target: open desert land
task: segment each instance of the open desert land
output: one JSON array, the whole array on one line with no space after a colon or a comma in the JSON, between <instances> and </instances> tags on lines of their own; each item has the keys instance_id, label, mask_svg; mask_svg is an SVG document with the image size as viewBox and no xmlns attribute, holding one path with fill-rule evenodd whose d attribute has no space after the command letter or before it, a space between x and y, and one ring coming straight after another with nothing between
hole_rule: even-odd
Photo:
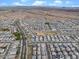
<instances>
[{"instance_id":1,"label":"open desert land","mask_svg":"<svg viewBox=\"0 0 79 59\"><path fill-rule=\"evenodd\" d=\"M57 8L50 8L50 9L39 7L41 8L35 8L35 9L32 7L28 9L28 7L24 8L13 7L15 8L11 9L5 10L5 8L3 12L1 9L0 14L0 19L22 19L20 20L24 19L28 19L37 18L37 21L39 19L43 20L40 18L44 18L50 20L61 20L74 19L79 19L79 12L78 9L79 11L78 7L77 9L72 9L74 8L70 9L66 10L67 9L59 8L61 9ZM48 10L45 10L46 9Z\"/></svg>"}]
</instances>

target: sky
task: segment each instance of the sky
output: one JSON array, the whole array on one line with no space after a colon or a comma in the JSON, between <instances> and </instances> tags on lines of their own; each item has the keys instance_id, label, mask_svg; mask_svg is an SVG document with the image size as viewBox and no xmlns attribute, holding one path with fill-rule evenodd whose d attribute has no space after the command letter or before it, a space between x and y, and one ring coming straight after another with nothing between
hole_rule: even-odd
<instances>
[{"instance_id":1,"label":"sky","mask_svg":"<svg viewBox=\"0 0 79 59\"><path fill-rule=\"evenodd\" d=\"M0 0L0 6L51 6L64 7L79 7L79 0Z\"/></svg>"}]
</instances>

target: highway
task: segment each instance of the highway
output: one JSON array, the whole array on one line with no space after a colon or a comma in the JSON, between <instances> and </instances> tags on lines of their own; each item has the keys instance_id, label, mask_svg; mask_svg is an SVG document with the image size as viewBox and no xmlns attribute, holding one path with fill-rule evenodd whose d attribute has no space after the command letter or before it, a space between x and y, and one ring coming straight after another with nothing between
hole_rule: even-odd
<instances>
[{"instance_id":1,"label":"highway","mask_svg":"<svg viewBox=\"0 0 79 59\"><path fill-rule=\"evenodd\" d=\"M15 25L16 25L18 29L21 34L22 39L21 42L22 40L22 45L21 49L22 51L20 53L21 57L20 55L20 59L26 59L26 36L25 38L26 34L24 31L24 30L19 21L15 21Z\"/></svg>"}]
</instances>

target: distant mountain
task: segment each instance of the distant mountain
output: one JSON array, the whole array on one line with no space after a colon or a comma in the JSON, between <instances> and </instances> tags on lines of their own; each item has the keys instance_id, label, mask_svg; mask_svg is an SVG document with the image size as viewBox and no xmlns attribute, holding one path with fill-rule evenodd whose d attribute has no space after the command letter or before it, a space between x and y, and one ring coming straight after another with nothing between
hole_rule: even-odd
<instances>
[{"instance_id":1,"label":"distant mountain","mask_svg":"<svg viewBox=\"0 0 79 59\"><path fill-rule=\"evenodd\" d=\"M79 7L52 7L54 6L50 7L46 7L36 6L8 6L10 7L6 6L8 7L0 7L0 11L11 10L33 10L31 9L35 10L33 9L38 10L45 10L43 11L48 10L55 10L56 9L57 10L63 11L67 11L71 12L69 11L74 12L79 12Z\"/></svg>"}]
</instances>

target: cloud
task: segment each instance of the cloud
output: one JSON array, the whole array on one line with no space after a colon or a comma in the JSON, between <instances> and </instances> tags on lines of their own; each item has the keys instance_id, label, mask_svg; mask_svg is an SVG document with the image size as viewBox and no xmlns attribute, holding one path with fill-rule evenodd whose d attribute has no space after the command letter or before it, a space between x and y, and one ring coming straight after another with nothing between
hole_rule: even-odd
<instances>
[{"instance_id":1,"label":"cloud","mask_svg":"<svg viewBox=\"0 0 79 59\"><path fill-rule=\"evenodd\" d=\"M23 6L26 5L19 2L15 2L11 5L18 6Z\"/></svg>"},{"instance_id":2,"label":"cloud","mask_svg":"<svg viewBox=\"0 0 79 59\"><path fill-rule=\"evenodd\" d=\"M17 2L14 2L10 5L15 6L26 6L25 2L28 0L17 0Z\"/></svg>"},{"instance_id":3,"label":"cloud","mask_svg":"<svg viewBox=\"0 0 79 59\"><path fill-rule=\"evenodd\" d=\"M72 3L69 1L64 2L67 4L68 4Z\"/></svg>"},{"instance_id":4,"label":"cloud","mask_svg":"<svg viewBox=\"0 0 79 59\"><path fill-rule=\"evenodd\" d=\"M64 0L54 0L53 2L48 5L51 6L58 6L62 5L63 1Z\"/></svg>"},{"instance_id":5,"label":"cloud","mask_svg":"<svg viewBox=\"0 0 79 59\"><path fill-rule=\"evenodd\" d=\"M55 4L62 4L62 0L55 0L54 3Z\"/></svg>"},{"instance_id":6,"label":"cloud","mask_svg":"<svg viewBox=\"0 0 79 59\"><path fill-rule=\"evenodd\" d=\"M26 2L26 0L21 0L21 2Z\"/></svg>"},{"instance_id":7,"label":"cloud","mask_svg":"<svg viewBox=\"0 0 79 59\"><path fill-rule=\"evenodd\" d=\"M71 7L79 7L79 5L71 5Z\"/></svg>"},{"instance_id":8,"label":"cloud","mask_svg":"<svg viewBox=\"0 0 79 59\"><path fill-rule=\"evenodd\" d=\"M48 5L51 6L58 6L62 5L63 1L64 0L54 0L53 2Z\"/></svg>"},{"instance_id":9,"label":"cloud","mask_svg":"<svg viewBox=\"0 0 79 59\"><path fill-rule=\"evenodd\" d=\"M46 1L45 1L37 0L39 1L35 1L32 5L33 6L45 6L46 5Z\"/></svg>"},{"instance_id":10,"label":"cloud","mask_svg":"<svg viewBox=\"0 0 79 59\"><path fill-rule=\"evenodd\" d=\"M72 3L70 2L72 1L64 0L54 0L53 2L48 5L51 6L64 6Z\"/></svg>"}]
</instances>

